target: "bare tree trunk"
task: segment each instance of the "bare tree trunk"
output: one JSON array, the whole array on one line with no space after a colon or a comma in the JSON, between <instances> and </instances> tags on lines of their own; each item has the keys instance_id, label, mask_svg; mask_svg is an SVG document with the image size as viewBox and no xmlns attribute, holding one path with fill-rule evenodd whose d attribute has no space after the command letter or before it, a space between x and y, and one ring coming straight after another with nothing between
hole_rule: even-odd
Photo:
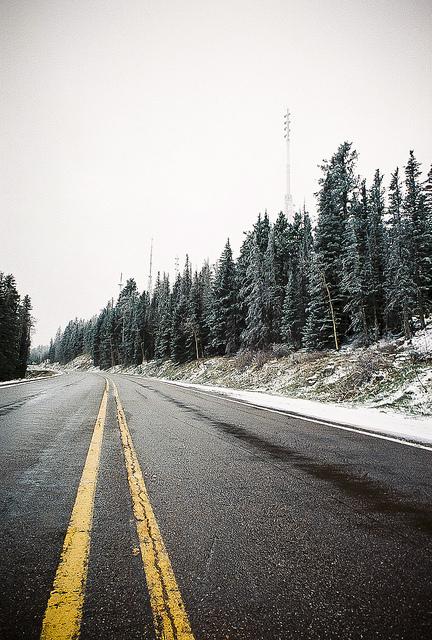
<instances>
[{"instance_id":1,"label":"bare tree trunk","mask_svg":"<svg viewBox=\"0 0 432 640\"><path fill-rule=\"evenodd\" d=\"M198 342L197 335L196 331L194 329L194 335L196 351L196 359L198 360L200 359L199 352Z\"/></svg>"},{"instance_id":2,"label":"bare tree trunk","mask_svg":"<svg viewBox=\"0 0 432 640\"><path fill-rule=\"evenodd\" d=\"M407 340L411 340L412 336L411 328L410 327L409 323L409 319L407 311L406 306L407 305L403 304L402 312L403 322L403 328L405 337Z\"/></svg>"},{"instance_id":3,"label":"bare tree trunk","mask_svg":"<svg viewBox=\"0 0 432 640\"><path fill-rule=\"evenodd\" d=\"M334 339L335 343L335 347L337 351L339 350L339 346L337 334L336 324L334 310L332 301L330 291L323 272L321 272L321 274L325 288L327 292L331 314L333 326Z\"/></svg>"}]
</instances>

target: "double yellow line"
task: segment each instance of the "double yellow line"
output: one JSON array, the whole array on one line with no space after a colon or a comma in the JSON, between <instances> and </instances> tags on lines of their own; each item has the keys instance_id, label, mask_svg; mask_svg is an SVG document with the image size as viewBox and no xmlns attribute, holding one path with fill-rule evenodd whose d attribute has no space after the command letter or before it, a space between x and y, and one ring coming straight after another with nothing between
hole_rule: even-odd
<instances>
[{"instance_id":1,"label":"double yellow line","mask_svg":"<svg viewBox=\"0 0 432 640\"><path fill-rule=\"evenodd\" d=\"M60 560L44 616L41 635L41 640L73 640L79 637L85 593L96 487L107 407L109 384L107 379L76 498L64 542ZM112 381L117 409L117 416L136 526L153 615L156 637L165 640L193 640L193 635L178 585L149 498L116 385Z\"/></svg>"}]
</instances>

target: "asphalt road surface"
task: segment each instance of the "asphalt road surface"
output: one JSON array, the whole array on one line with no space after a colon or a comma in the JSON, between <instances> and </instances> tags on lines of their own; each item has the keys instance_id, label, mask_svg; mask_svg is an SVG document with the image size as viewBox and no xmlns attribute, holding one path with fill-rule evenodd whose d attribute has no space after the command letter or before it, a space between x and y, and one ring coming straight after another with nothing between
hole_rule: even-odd
<instances>
[{"instance_id":1,"label":"asphalt road surface","mask_svg":"<svg viewBox=\"0 0 432 640\"><path fill-rule=\"evenodd\" d=\"M432 451L294 418L159 381L123 375L101 375L93 373L71 373L50 379L0 388L0 638L109 638L224 639L362 639L432 638Z\"/></svg>"}]
</instances>

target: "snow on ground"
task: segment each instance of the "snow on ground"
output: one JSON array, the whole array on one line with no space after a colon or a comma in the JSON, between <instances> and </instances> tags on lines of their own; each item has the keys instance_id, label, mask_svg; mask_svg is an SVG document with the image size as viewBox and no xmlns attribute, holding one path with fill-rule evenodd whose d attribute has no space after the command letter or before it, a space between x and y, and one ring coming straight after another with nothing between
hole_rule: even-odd
<instances>
[{"instance_id":1,"label":"snow on ground","mask_svg":"<svg viewBox=\"0 0 432 640\"><path fill-rule=\"evenodd\" d=\"M298 414L338 425L357 427L369 432L383 434L399 439L432 445L432 418L419 418L407 416L393 412L385 413L376 409L363 407L350 407L302 399L290 398L261 392L240 390L223 387L168 380L163 379L164 382L215 394L268 409L290 413Z\"/></svg>"},{"instance_id":2,"label":"snow on ground","mask_svg":"<svg viewBox=\"0 0 432 640\"><path fill-rule=\"evenodd\" d=\"M54 377L61 375L64 372L60 372L49 374L51 375L34 376L26 378L14 379L0 382L0 387L5 387L14 385L19 384L23 384Z\"/></svg>"},{"instance_id":3,"label":"snow on ground","mask_svg":"<svg viewBox=\"0 0 432 640\"><path fill-rule=\"evenodd\" d=\"M309 353L302 351L281 355L274 352L242 353L228 357L210 357L179 365L170 361L146 362L141 365L128 367L114 366L106 373L124 373L155 378L220 394L230 398L285 412L297 413L317 419L352 426L393 437L432 444L432 318L428 319L426 330L418 330L410 342L401 337L383 339L367 348L348 343L339 352L331 351ZM97 371L88 355L81 355L66 366L52 365L59 370L76 370Z\"/></svg>"}]
</instances>

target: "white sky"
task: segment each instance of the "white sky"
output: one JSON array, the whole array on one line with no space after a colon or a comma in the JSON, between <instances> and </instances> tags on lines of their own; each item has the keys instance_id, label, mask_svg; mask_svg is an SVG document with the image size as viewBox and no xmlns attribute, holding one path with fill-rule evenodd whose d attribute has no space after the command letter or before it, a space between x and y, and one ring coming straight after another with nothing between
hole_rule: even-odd
<instances>
[{"instance_id":1,"label":"white sky","mask_svg":"<svg viewBox=\"0 0 432 640\"><path fill-rule=\"evenodd\" d=\"M37 325L34 343L47 343L58 327L74 317L91 317L118 289L119 274L136 277L140 289L147 283L150 238L154 236L154 267L172 271L176 254L182 266L187 251L196 267L208 256L213 263L229 235L235 251L259 212L267 208L272 218L284 206L284 166L283 113L288 103L293 114L292 149L294 201L299 205L305 200L313 211L319 161L330 156L344 139L352 140L360 154L359 171L369 178L377 166L387 173L405 163L410 147L426 165L431 162L432 134L432 3L428 0L217 0L92 0L0 1L1 40L0 45L1 227L0 270L15 274L20 292L31 294Z\"/></svg>"}]
</instances>

